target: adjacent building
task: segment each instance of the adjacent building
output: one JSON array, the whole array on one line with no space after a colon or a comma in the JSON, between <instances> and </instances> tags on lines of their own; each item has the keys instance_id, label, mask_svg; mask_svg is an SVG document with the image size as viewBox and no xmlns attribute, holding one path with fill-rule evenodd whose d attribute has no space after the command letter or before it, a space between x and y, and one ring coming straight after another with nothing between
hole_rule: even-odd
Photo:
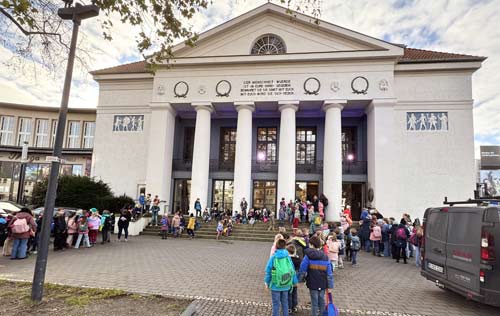
<instances>
[{"instance_id":1,"label":"adjacent building","mask_svg":"<svg viewBox=\"0 0 500 316\"><path fill-rule=\"evenodd\" d=\"M327 220L338 220L338 212L347 204L352 205L354 217L358 218L361 207L373 206L386 216L399 217L404 210L420 217L427 206L440 205L444 197L459 199L470 197L475 187L473 123L472 74L482 66L483 57L415 49L381 40L294 12L272 4L266 4L201 34L194 47L179 44L173 48L175 59L151 72L145 60L92 72L100 88L96 122L96 135L92 168L92 174L111 184L115 192L136 196L141 192L158 194L172 210L187 212L199 197L204 208L215 204L226 209L239 209L240 199L245 198L252 207L276 210L281 198L309 200L323 192L329 200Z\"/></svg>"},{"instance_id":2,"label":"adjacent building","mask_svg":"<svg viewBox=\"0 0 500 316\"><path fill-rule=\"evenodd\" d=\"M58 114L59 108L6 103L0 103L0 200L17 200L21 165L21 153L24 142L28 142L28 161L26 167L24 193L25 202L29 202L32 190L35 183L44 179L49 174L50 164L45 161L47 156L51 156L58 122ZM64 159L60 170L60 174L90 176L92 155L94 145L96 109L76 109L70 108L68 113L62 153Z\"/></svg>"}]
</instances>

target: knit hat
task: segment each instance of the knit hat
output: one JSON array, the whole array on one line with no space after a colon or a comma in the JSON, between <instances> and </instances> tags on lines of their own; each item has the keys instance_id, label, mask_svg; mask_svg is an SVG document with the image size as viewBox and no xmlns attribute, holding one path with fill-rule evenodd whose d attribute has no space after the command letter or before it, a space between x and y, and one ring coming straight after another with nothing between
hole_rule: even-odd
<instances>
[{"instance_id":1,"label":"knit hat","mask_svg":"<svg viewBox=\"0 0 500 316\"><path fill-rule=\"evenodd\" d=\"M93 213L97 212L97 209L96 208L92 208L89 210Z\"/></svg>"}]
</instances>

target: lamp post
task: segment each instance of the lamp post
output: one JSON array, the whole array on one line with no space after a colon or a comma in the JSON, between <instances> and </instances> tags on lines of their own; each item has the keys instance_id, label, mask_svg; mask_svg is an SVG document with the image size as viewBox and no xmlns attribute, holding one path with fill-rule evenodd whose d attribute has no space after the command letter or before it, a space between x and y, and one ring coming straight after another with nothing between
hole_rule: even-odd
<instances>
[{"instance_id":1,"label":"lamp post","mask_svg":"<svg viewBox=\"0 0 500 316\"><path fill-rule=\"evenodd\" d=\"M28 160L28 142L24 141L22 148L21 162L19 180L18 190L17 197L17 201L15 201L19 204L24 205L23 200L24 194L25 182L26 164Z\"/></svg>"},{"instance_id":2,"label":"lamp post","mask_svg":"<svg viewBox=\"0 0 500 316\"><path fill-rule=\"evenodd\" d=\"M42 226L38 251L33 280L31 297L33 301L40 302L43 296L43 288L47 263L48 250L50 241L50 229L52 213L55 204L58 176L61 158L62 146L68 108L68 103L71 85L74 61L79 27L82 20L98 16L99 12L99 8L95 5L83 5L76 3L74 7L59 8L58 13L59 17L64 20L71 20L73 23L72 35L67 65L58 122L57 129L53 151L53 155L47 157L47 161L51 162L51 166L45 199L44 212L44 218L42 221Z\"/></svg>"}]
</instances>

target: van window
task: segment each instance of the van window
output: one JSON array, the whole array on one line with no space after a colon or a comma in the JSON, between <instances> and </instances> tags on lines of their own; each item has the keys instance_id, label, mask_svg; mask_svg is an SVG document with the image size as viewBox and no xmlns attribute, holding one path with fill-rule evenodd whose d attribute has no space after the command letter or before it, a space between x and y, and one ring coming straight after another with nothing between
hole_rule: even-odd
<instances>
[{"instance_id":1,"label":"van window","mask_svg":"<svg viewBox=\"0 0 500 316\"><path fill-rule=\"evenodd\" d=\"M478 215L473 213L451 213L450 216L448 229L449 233L447 242L452 244L465 245L475 245L474 240L477 239L473 232L478 232L479 228L475 225L478 219Z\"/></svg>"},{"instance_id":2,"label":"van window","mask_svg":"<svg viewBox=\"0 0 500 316\"><path fill-rule=\"evenodd\" d=\"M432 239L440 241L446 241L447 227L447 218L448 213L441 212L437 211L438 212L432 212L427 220L427 227L426 225L427 232L427 236Z\"/></svg>"}]
</instances>

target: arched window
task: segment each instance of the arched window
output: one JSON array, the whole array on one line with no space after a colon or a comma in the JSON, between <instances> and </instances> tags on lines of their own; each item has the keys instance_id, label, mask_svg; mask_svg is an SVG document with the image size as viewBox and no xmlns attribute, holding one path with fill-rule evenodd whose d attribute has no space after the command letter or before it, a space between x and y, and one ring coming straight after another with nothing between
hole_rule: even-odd
<instances>
[{"instance_id":1,"label":"arched window","mask_svg":"<svg viewBox=\"0 0 500 316\"><path fill-rule=\"evenodd\" d=\"M257 39L254 44L251 50L251 55L259 55L278 54L282 54L286 53L286 46L281 38L273 34L265 34Z\"/></svg>"}]
</instances>

